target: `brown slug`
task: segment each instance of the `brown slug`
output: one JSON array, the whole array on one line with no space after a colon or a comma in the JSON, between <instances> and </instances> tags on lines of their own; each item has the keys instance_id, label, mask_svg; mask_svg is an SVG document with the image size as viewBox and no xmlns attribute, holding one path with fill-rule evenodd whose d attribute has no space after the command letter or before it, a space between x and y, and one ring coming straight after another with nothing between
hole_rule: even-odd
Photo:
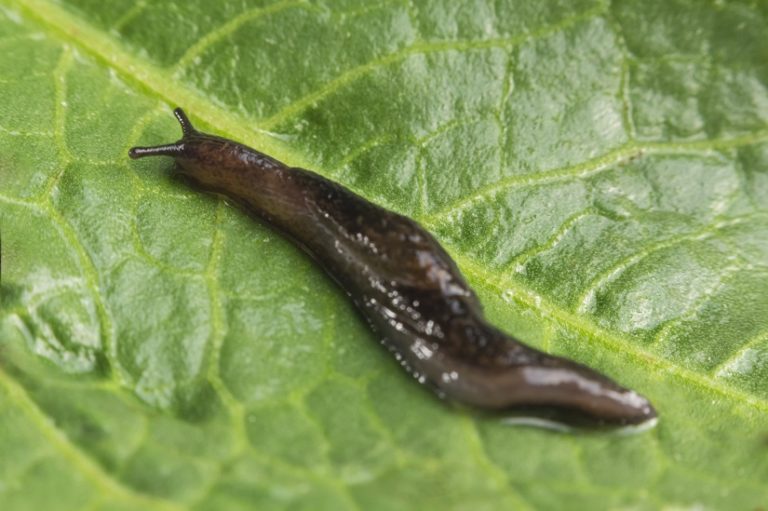
<instances>
[{"instance_id":1,"label":"brown slug","mask_svg":"<svg viewBox=\"0 0 768 511\"><path fill-rule=\"evenodd\" d=\"M243 144L196 131L182 110L174 110L184 135L175 143L151 147L133 147L129 153L131 158L160 155L173 157L181 174L203 190L225 195L249 213L264 219L288 236L320 264L347 293L385 345L418 381L429 385L442 397L496 414L534 416L564 424L593 426L638 425L655 419L656 411L644 397L619 385L586 366L530 348L486 322L480 302L452 260L436 239L415 221L374 204L338 184L308 170L292 168Z\"/></svg>"}]
</instances>

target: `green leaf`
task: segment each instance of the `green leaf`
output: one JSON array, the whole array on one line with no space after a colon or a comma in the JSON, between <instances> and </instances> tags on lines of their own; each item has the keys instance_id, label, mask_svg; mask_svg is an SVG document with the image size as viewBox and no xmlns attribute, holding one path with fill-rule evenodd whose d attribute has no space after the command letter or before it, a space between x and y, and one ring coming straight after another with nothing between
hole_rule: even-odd
<instances>
[{"instance_id":1,"label":"green leaf","mask_svg":"<svg viewBox=\"0 0 768 511\"><path fill-rule=\"evenodd\" d=\"M765 2L627 1L532 2L492 1L192 1L1 0L0 10L0 229L2 236L2 311L0 315L0 509L14 510L413 509L758 509L768 502L768 38L768 6ZM252 145L286 162L314 169L383 205L417 218L443 241L480 295L493 322L533 345L583 361L649 397L661 413L656 429L631 436L601 433L564 434L507 425L447 406L410 380L379 345L333 282L286 239L215 198L196 193L171 178L169 160L128 161L129 146L172 141L179 135L169 107L183 105L200 127Z\"/></svg>"}]
</instances>

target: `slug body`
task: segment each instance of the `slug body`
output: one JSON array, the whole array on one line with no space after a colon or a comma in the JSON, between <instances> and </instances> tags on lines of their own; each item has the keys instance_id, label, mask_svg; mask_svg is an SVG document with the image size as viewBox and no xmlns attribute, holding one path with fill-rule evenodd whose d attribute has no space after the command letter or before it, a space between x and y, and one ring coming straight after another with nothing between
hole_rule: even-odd
<instances>
[{"instance_id":1,"label":"slug body","mask_svg":"<svg viewBox=\"0 0 768 511\"><path fill-rule=\"evenodd\" d=\"M174 111L183 131L183 138L174 144L152 147L135 147L130 150L131 159L160 154L173 157L181 174L205 191L220 193L279 229L315 259L348 294L386 346L420 382L429 384L440 396L495 413L533 415L572 425L637 425L655 418L656 412L646 399L581 364L532 349L487 323L478 300L453 261L433 236L413 220L378 206L311 171L291 167L237 142L195 131L181 108Z\"/></svg>"}]
</instances>

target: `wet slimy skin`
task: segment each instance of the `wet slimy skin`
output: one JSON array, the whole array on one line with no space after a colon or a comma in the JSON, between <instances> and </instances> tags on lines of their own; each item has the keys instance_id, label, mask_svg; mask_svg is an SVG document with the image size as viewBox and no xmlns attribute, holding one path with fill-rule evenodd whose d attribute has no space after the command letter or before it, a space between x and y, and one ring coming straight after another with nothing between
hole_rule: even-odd
<instances>
[{"instance_id":1,"label":"wet slimy skin","mask_svg":"<svg viewBox=\"0 0 768 511\"><path fill-rule=\"evenodd\" d=\"M176 143L152 147L133 147L129 153L131 159L160 155L173 157L181 174L202 190L222 194L253 215L265 219L313 257L346 292L383 342L418 380L429 385L443 398L502 415L532 415L567 424L594 426L638 425L656 418L656 411L645 398L581 364L534 350L486 322L480 303L453 261L436 239L415 221L374 204L338 184L308 170L293 168L242 144L195 130L181 108L174 111L184 133Z\"/></svg>"}]
</instances>

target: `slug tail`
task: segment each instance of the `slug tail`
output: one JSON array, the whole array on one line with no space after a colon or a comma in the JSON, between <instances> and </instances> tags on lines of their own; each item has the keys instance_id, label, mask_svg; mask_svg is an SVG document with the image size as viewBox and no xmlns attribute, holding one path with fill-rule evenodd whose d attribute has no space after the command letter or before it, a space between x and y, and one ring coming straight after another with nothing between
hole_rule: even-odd
<instances>
[{"instance_id":1,"label":"slug tail","mask_svg":"<svg viewBox=\"0 0 768 511\"><path fill-rule=\"evenodd\" d=\"M155 156L159 155L166 156L176 156L184 151L184 143L172 143L174 144L169 144L147 147L134 147L129 150L129 155L131 159L136 159L148 156Z\"/></svg>"}]
</instances>

